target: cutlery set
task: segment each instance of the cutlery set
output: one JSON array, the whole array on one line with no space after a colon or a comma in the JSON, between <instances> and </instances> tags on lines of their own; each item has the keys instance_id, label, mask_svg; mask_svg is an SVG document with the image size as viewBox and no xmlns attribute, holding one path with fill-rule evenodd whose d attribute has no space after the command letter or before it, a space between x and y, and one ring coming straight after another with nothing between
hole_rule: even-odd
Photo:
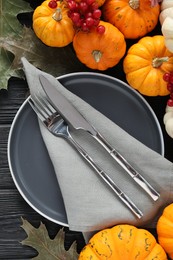
<instances>
[{"instance_id":1,"label":"cutlery set","mask_svg":"<svg viewBox=\"0 0 173 260\"><path fill-rule=\"evenodd\" d=\"M109 176L91 157L76 141L72 136L69 129L82 130L88 132L110 155L139 186L150 196L153 201L155 201L159 198L160 194L153 188L143 176L133 168L127 160L100 134L80 113L49 81L42 75L40 75L40 82L46 95L45 97L41 96L34 95L29 97L28 101L32 108L39 118L45 127L55 136L64 138L70 142L71 144L79 153L90 165L95 171L108 185L115 193L133 213L137 218L141 218L143 214L128 196L116 184ZM62 84L58 81L57 81L60 85Z\"/></svg>"}]
</instances>

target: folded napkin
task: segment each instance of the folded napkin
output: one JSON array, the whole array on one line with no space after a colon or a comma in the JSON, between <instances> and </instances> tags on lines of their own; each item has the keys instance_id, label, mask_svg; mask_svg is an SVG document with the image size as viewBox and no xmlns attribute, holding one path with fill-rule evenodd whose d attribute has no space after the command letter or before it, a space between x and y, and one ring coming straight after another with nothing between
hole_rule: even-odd
<instances>
[{"instance_id":1,"label":"folded napkin","mask_svg":"<svg viewBox=\"0 0 173 260\"><path fill-rule=\"evenodd\" d=\"M31 96L35 93L39 93L39 95L45 95L40 83L39 78L40 74L44 75L78 110L109 142L113 146L137 169L160 194L160 198L155 202L147 195L113 159L107 153L91 136L83 131L72 131L72 134L75 138L95 160L109 175L116 183L132 200L145 215L139 220L123 203L103 181L67 141L62 138L53 136L47 129L40 124L40 129L58 180L63 198L68 220L69 228L76 231L87 232L95 231L121 223L126 223L140 226L153 227L161 211L165 206L173 201L173 167L172 163L134 138L106 117L80 98L69 91L64 87L58 87L56 78L36 68L32 65L23 57L22 61Z\"/></svg>"}]
</instances>

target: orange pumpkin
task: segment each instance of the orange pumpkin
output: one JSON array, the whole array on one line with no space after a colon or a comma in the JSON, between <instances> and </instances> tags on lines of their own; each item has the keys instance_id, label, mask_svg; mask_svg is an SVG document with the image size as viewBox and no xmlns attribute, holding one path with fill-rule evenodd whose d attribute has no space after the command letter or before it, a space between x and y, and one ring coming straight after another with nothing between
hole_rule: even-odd
<instances>
[{"instance_id":1,"label":"orange pumpkin","mask_svg":"<svg viewBox=\"0 0 173 260\"><path fill-rule=\"evenodd\" d=\"M162 214L157 223L157 231L159 244L163 247L166 252L167 252L171 259L173 259L173 203L169 205L168 205L164 210Z\"/></svg>"},{"instance_id":2,"label":"orange pumpkin","mask_svg":"<svg viewBox=\"0 0 173 260\"><path fill-rule=\"evenodd\" d=\"M77 56L79 60L83 63L88 67L92 69L102 70L106 70L107 68L115 66L120 60L124 56L126 49L126 43L123 34L114 26L112 24L100 21L99 25L103 25L105 27L105 31L103 34L99 34L95 28L89 32L85 32L81 31L77 32L73 40L73 46Z\"/></svg>"},{"instance_id":3,"label":"orange pumpkin","mask_svg":"<svg viewBox=\"0 0 173 260\"><path fill-rule=\"evenodd\" d=\"M139 229L131 225L121 224L123 225L118 225L112 228L103 230L95 234L90 240L88 244L84 247L79 256L78 260L107 260L105 259L114 260L151 260L155 259L160 260L166 260L167 258L166 254L162 247L157 243L153 235L148 231L144 229Z\"/></svg>"},{"instance_id":4,"label":"orange pumpkin","mask_svg":"<svg viewBox=\"0 0 173 260\"><path fill-rule=\"evenodd\" d=\"M102 11L103 13L103 19L108 22L112 23L114 25L124 34L125 38L134 39L141 37L142 37L154 29L157 24L159 18L160 8L159 4L156 5L152 7L151 4L151 0L106 0L105 5L104 3Z\"/></svg>"},{"instance_id":5,"label":"orange pumpkin","mask_svg":"<svg viewBox=\"0 0 173 260\"><path fill-rule=\"evenodd\" d=\"M152 37L146 36L141 39L135 44L130 47L125 58L124 57L123 66L127 81L131 87L138 90L141 94L149 96L162 96L167 95L170 93L167 88L167 83L163 80L163 76L165 72L173 71L173 54L165 48L164 37L161 35L157 35Z\"/></svg>"},{"instance_id":6,"label":"orange pumpkin","mask_svg":"<svg viewBox=\"0 0 173 260\"><path fill-rule=\"evenodd\" d=\"M36 8L33 14L33 28L35 33L40 40L45 44L52 47L63 47L67 45L72 42L75 32L72 21L68 16L68 9L65 4L61 1L57 1L57 7L55 8L50 8L48 5L50 1L51 0L45 0L41 5Z\"/></svg>"}]
</instances>

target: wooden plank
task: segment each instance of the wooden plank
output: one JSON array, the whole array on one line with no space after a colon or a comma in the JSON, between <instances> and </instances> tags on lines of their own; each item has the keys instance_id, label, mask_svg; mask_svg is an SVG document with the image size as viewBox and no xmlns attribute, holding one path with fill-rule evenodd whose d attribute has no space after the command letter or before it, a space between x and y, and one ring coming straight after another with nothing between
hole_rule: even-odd
<instances>
[{"instance_id":1,"label":"wooden plank","mask_svg":"<svg viewBox=\"0 0 173 260\"><path fill-rule=\"evenodd\" d=\"M12 178L11 174L8 168L5 168L1 167L0 170L0 190L5 189L9 190L10 189L16 189L15 185Z\"/></svg>"},{"instance_id":2,"label":"wooden plank","mask_svg":"<svg viewBox=\"0 0 173 260\"><path fill-rule=\"evenodd\" d=\"M22 222L21 217L22 217L31 223L34 227L38 228L40 224L40 220L44 224L45 224L48 231L49 236L53 239L59 230L62 226L56 224L48 220L41 216L32 209L23 199L20 195L17 190L2 190L1 188L0 193L0 253L0 259L25 259L33 257L37 255L36 251L32 248L25 246L21 245L21 241L25 239L27 235L26 235L25 231L21 228ZM84 240L82 234L79 232L68 231L70 230L68 228L64 228L65 234L65 242L64 246L67 251L71 245L76 240L78 245L77 249L79 253L84 245Z\"/></svg>"},{"instance_id":3,"label":"wooden plank","mask_svg":"<svg viewBox=\"0 0 173 260\"><path fill-rule=\"evenodd\" d=\"M14 77L10 79L8 85L8 91L4 90L1 90L0 93L0 125L3 124L11 124L12 121L16 113L23 102L26 98L29 92L28 91L28 87L26 81L22 80L23 79L15 78Z\"/></svg>"},{"instance_id":4,"label":"wooden plank","mask_svg":"<svg viewBox=\"0 0 173 260\"><path fill-rule=\"evenodd\" d=\"M15 187L14 182L13 182L9 168L7 156L7 145L8 137L10 126L11 125L7 126L0 125L0 181L0 189L14 189Z\"/></svg>"},{"instance_id":5,"label":"wooden plank","mask_svg":"<svg viewBox=\"0 0 173 260\"><path fill-rule=\"evenodd\" d=\"M30 217L39 221L40 217L36 212L29 207L20 195L16 189L10 190L4 189L6 190L0 189L0 259L25 259L30 258L35 256L36 254L35 250L29 247L22 246L20 242L27 236L24 231L21 227L21 216L26 216L24 217L30 216Z\"/></svg>"},{"instance_id":6,"label":"wooden plank","mask_svg":"<svg viewBox=\"0 0 173 260\"><path fill-rule=\"evenodd\" d=\"M3 165L5 164L8 165L7 156L7 144L8 140L7 142L9 131L9 127L8 130L5 126L5 128L0 127L0 164Z\"/></svg>"}]
</instances>

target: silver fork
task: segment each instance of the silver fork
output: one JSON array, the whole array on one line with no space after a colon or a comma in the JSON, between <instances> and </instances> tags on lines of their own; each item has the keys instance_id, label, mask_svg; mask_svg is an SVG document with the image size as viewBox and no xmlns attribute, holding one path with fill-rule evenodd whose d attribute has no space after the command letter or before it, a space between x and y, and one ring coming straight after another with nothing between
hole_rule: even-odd
<instances>
[{"instance_id":1,"label":"silver fork","mask_svg":"<svg viewBox=\"0 0 173 260\"><path fill-rule=\"evenodd\" d=\"M44 97L39 97L35 95L34 98L28 97L28 101L32 108L35 112L43 124L53 135L67 139L80 154L92 167L95 171L108 185L114 192L124 203L138 218L142 218L143 214L132 201L114 182L108 175L105 171L98 166L91 157L74 139L71 135L69 130L69 126L68 125L61 116L52 106L48 100Z\"/></svg>"},{"instance_id":2,"label":"silver fork","mask_svg":"<svg viewBox=\"0 0 173 260\"><path fill-rule=\"evenodd\" d=\"M131 165L116 148L112 147L112 145L103 137L99 131L95 129L95 127L88 122L80 113L55 87L42 75L40 75L39 79L49 101L52 105L64 119L69 126L77 130L79 129L88 132L112 157L129 175L154 201L158 200L160 195L150 183ZM59 81L56 83L62 87L63 87Z\"/></svg>"}]
</instances>

